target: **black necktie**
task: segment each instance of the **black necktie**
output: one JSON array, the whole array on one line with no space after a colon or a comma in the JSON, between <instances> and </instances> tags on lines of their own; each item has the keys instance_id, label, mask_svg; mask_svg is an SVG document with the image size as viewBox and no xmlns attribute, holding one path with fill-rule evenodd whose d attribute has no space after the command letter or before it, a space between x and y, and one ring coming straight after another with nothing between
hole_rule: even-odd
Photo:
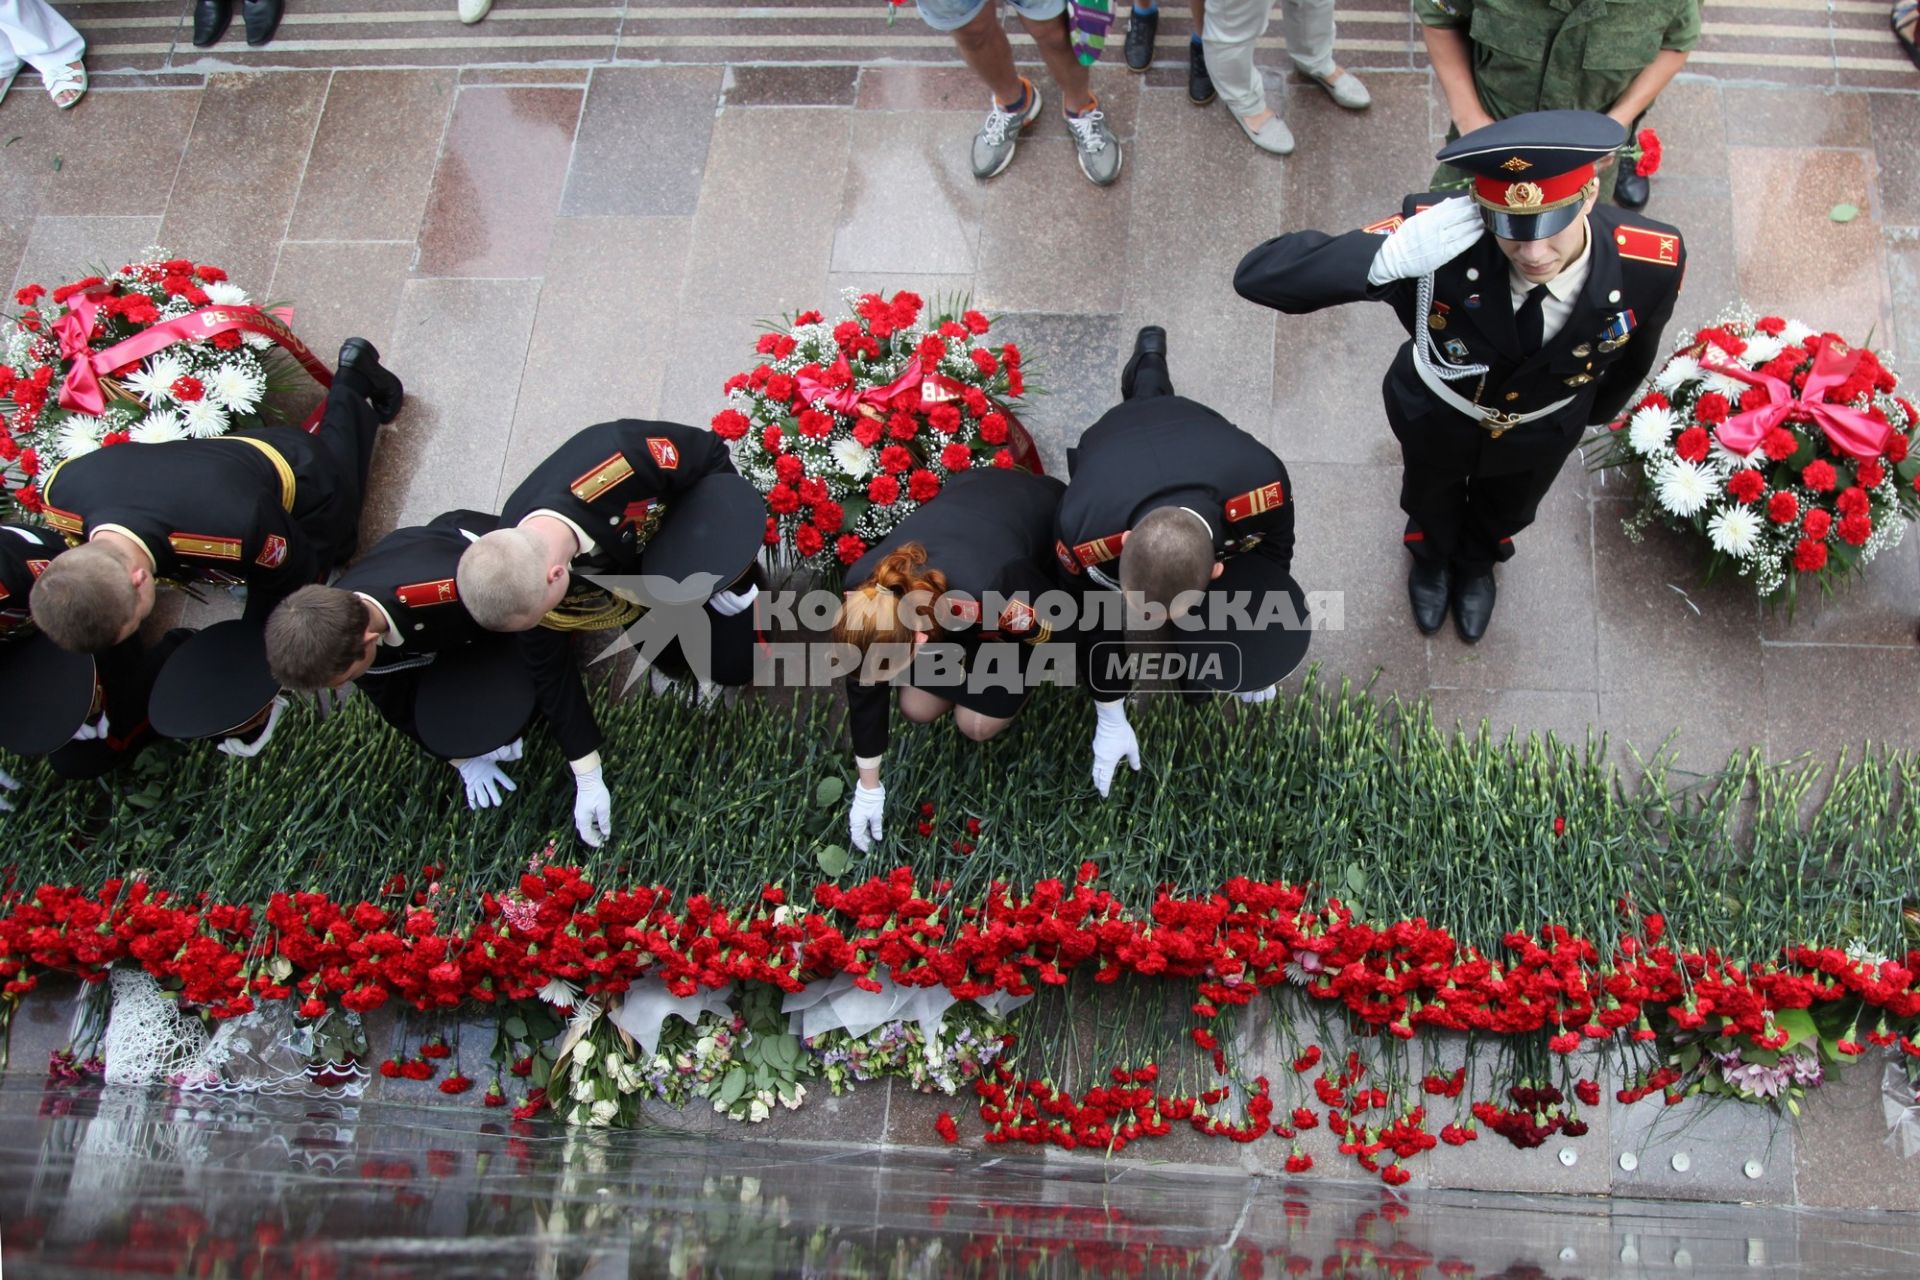
<instances>
[{"instance_id":1,"label":"black necktie","mask_svg":"<svg viewBox=\"0 0 1920 1280\"><path fill-rule=\"evenodd\" d=\"M1531 288L1515 317L1517 333L1522 353L1530 357L1544 345L1544 324L1543 303L1549 291L1546 283Z\"/></svg>"}]
</instances>

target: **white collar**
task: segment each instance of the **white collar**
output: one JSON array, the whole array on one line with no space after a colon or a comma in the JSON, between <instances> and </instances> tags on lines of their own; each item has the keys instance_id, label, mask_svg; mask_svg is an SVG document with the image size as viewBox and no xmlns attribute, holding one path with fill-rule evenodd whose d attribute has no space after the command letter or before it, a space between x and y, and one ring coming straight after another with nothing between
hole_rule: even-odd
<instances>
[{"instance_id":1,"label":"white collar","mask_svg":"<svg viewBox=\"0 0 1920 1280\"><path fill-rule=\"evenodd\" d=\"M1561 302L1572 302L1584 286L1591 271L1593 235L1590 220L1583 219L1586 235L1582 251L1574 261L1549 281L1544 282L1550 294ZM1537 285L1510 266L1510 290L1517 296L1524 296Z\"/></svg>"},{"instance_id":2,"label":"white collar","mask_svg":"<svg viewBox=\"0 0 1920 1280\"><path fill-rule=\"evenodd\" d=\"M392 617L378 600L364 593L354 592L356 597L373 608L380 618L386 622L386 632L380 641L383 646L400 647L404 640Z\"/></svg>"}]
</instances>

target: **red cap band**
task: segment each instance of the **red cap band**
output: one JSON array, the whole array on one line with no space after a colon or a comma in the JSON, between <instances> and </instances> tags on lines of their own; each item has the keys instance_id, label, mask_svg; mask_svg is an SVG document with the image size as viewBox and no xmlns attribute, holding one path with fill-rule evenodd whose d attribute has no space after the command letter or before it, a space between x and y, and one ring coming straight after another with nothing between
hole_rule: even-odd
<instances>
[{"instance_id":1,"label":"red cap band","mask_svg":"<svg viewBox=\"0 0 1920 1280\"><path fill-rule=\"evenodd\" d=\"M1564 174L1536 180L1511 181L1499 178L1477 176L1474 181L1475 197L1484 205L1516 214L1521 214L1553 208L1579 193L1594 176L1595 168L1591 163Z\"/></svg>"}]
</instances>

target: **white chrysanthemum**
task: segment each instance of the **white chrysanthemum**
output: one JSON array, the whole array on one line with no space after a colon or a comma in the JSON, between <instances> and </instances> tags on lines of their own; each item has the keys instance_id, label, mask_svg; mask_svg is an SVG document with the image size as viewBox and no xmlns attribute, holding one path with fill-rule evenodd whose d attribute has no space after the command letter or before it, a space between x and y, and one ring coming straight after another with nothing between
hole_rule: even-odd
<instances>
[{"instance_id":1,"label":"white chrysanthemum","mask_svg":"<svg viewBox=\"0 0 1920 1280\"><path fill-rule=\"evenodd\" d=\"M251 331L241 331L242 342L250 349L258 351L267 351L275 346L273 339L262 334Z\"/></svg>"},{"instance_id":2,"label":"white chrysanthemum","mask_svg":"<svg viewBox=\"0 0 1920 1280\"><path fill-rule=\"evenodd\" d=\"M186 438L186 431L179 413L170 408L159 408L150 412L130 430L131 440L136 443L163 443Z\"/></svg>"},{"instance_id":3,"label":"white chrysanthemum","mask_svg":"<svg viewBox=\"0 0 1920 1280\"><path fill-rule=\"evenodd\" d=\"M150 406L159 407L172 401L171 385L186 373L186 366L177 356L163 352L148 359L143 366L127 376L124 380L128 387L143 401Z\"/></svg>"},{"instance_id":4,"label":"white chrysanthemum","mask_svg":"<svg viewBox=\"0 0 1920 1280\"><path fill-rule=\"evenodd\" d=\"M206 398L216 401L230 413L238 415L252 412L258 405L265 391L264 380L256 370L238 362L221 365L206 380Z\"/></svg>"},{"instance_id":5,"label":"white chrysanthemum","mask_svg":"<svg viewBox=\"0 0 1920 1280\"><path fill-rule=\"evenodd\" d=\"M1663 460L1652 476L1658 501L1663 508L1683 518L1693 516L1703 509L1716 493L1716 482L1713 473L1705 467L1677 458Z\"/></svg>"},{"instance_id":6,"label":"white chrysanthemum","mask_svg":"<svg viewBox=\"0 0 1920 1280\"><path fill-rule=\"evenodd\" d=\"M1816 331L1798 319L1787 319L1780 337L1786 345L1801 345L1806 339L1815 335Z\"/></svg>"},{"instance_id":7,"label":"white chrysanthemum","mask_svg":"<svg viewBox=\"0 0 1920 1280\"><path fill-rule=\"evenodd\" d=\"M1721 476L1731 475L1734 471L1757 465L1764 466L1767 461L1756 445L1755 450L1745 454L1737 453L1723 444L1716 433L1709 450L1708 463Z\"/></svg>"},{"instance_id":8,"label":"white chrysanthemum","mask_svg":"<svg viewBox=\"0 0 1920 1280\"><path fill-rule=\"evenodd\" d=\"M551 1005L572 1009L580 1003L580 993L578 988L564 979L553 976L537 993L540 999Z\"/></svg>"},{"instance_id":9,"label":"white chrysanthemum","mask_svg":"<svg viewBox=\"0 0 1920 1280\"><path fill-rule=\"evenodd\" d=\"M835 465L848 477L858 479L867 474L872 464L872 450L849 437L835 441L830 449L830 454Z\"/></svg>"},{"instance_id":10,"label":"white chrysanthemum","mask_svg":"<svg viewBox=\"0 0 1920 1280\"><path fill-rule=\"evenodd\" d=\"M1675 355L1655 377L1654 384L1656 388L1669 394L1681 387L1699 379L1702 375L1699 362L1690 355Z\"/></svg>"},{"instance_id":11,"label":"white chrysanthemum","mask_svg":"<svg viewBox=\"0 0 1920 1280\"><path fill-rule=\"evenodd\" d=\"M1719 372L1707 372L1702 380L1702 392L1717 392L1726 398L1732 404L1737 405L1740 397L1748 388L1747 384Z\"/></svg>"},{"instance_id":12,"label":"white chrysanthemum","mask_svg":"<svg viewBox=\"0 0 1920 1280\"><path fill-rule=\"evenodd\" d=\"M1712 546L1721 553L1744 560L1757 548L1762 530L1761 518L1751 506L1743 504L1729 504L1709 519L1707 529Z\"/></svg>"},{"instance_id":13,"label":"white chrysanthemum","mask_svg":"<svg viewBox=\"0 0 1920 1280\"><path fill-rule=\"evenodd\" d=\"M1678 419L1671 409L1663 406L1650 405L1637 410L1629 420L1628 434L1629 446L1638 454L1646 456L1665 451L1674 433L1678 428Z\"/></svg>"},{"instance_id":14,"label":"white chrysanthemum","mask_svg":"<svg viewBox=\"0 0 1920 1280\"><path fill-rule=\"evenodd\" d=\"M186 403L181 408L184 428L187 434L196 438L209 438L225 434L230 426L228 415L222 407L210 399L202 399Z\"/></svg>"},{"instance_id":15,"label":"white chrysanthemum","mask_svg":"<svg viewBox=\"0 0 1920 1280\"><path fill-rule=\"evenodd\" d=\"M1747 347L1741 358L1748 366L1756 368L1767 363L1779 355L1785 349L1785 344L1780 337L1759 332L1755 332L1747 341Z\"/></svg>"},{"instance_id":16,"label":"white chrysanthemum","mask_svg":"<svg viewBox=\"0 0 1920 1280\"><path fill-rule=\"evenodd\" d=\"M70 458L99 448L105 431L104 425L98 418L82 414L74 414L63 420L57 430L53 446L61 458Z\"/></svg>"},{"instance_id":17,"label":"white chrysanthemum","mask_svg":"<svg viewBox=\"0 0 1920 1280\"><path fill-rule=\"evenodd\" d=\"M212 304L223 306L242 306L250 304L250 299L245 291L230 282L223 281L204 284L203 289Z\"/></svg>"}]
</instances>

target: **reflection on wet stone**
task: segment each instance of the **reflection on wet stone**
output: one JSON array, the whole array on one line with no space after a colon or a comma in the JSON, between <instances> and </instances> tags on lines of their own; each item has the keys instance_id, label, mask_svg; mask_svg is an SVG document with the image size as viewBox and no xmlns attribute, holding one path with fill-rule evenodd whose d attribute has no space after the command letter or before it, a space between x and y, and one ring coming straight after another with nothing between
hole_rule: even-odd
<instances>
[{"instance_id":1,"label":"reflection on wet stone","mask_svg":"<svg viewBox=\"0 0 1920 1280\"><path fill-rule=\"evenodd\" d=\"M0 1210L10 1276L118 1273L326 1277L605 1276L1247 1276L1554 1277L1784 1274L1775 1264L1829 1280L1913 1273L1915 1240L1870 1215L1789 1214L1781 1210L1526 1198L1434 1191L1399 1196L1368 1186L997 1155L776 1144L713 1136L575 1130L495 1120L487 1113L307 1099L207 1103L189 1094L41 1090L17 1082L0 1091Z\"/></svg>"}]
</instances>

